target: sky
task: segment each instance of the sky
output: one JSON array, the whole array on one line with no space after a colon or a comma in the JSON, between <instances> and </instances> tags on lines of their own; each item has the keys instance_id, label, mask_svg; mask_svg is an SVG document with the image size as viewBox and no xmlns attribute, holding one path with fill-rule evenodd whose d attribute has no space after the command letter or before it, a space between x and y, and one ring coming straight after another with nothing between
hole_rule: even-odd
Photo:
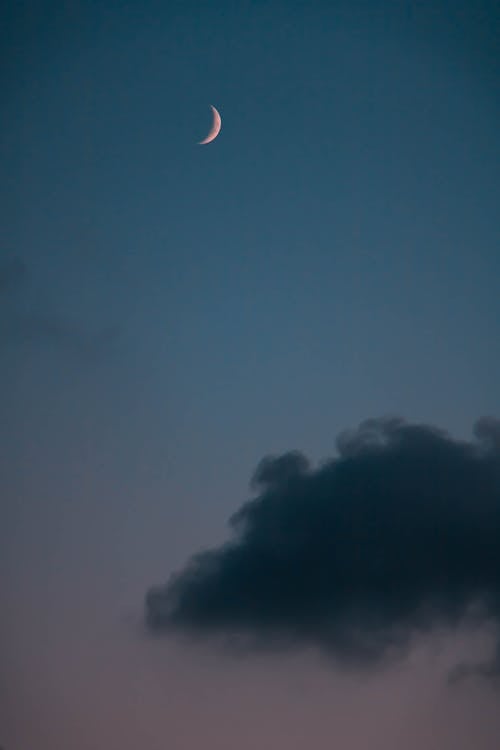
<instances>
[{"instance_id":1,"label":"sky","mask_svg":"<svg viewBox=\"0 0 500 750\"><path fill-rule=\"evenodd\" d=\"M499 99L498 10L493 0L249 2L75 0L7 3L0 24L0 224L0 745L7 750L50 750L287 748L497 750L499 741L498 682L500 615L500 488ZM211 103L220 111L223 126L215 142L199 146L211 127Z\"/></svg>"}]
</instances>

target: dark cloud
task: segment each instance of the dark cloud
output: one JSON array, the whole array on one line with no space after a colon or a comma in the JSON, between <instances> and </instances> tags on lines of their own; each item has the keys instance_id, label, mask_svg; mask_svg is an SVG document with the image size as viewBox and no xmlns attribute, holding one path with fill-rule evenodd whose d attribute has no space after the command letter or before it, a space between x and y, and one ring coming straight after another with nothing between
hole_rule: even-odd
<instances>
[{"instance_id":1,"label":"dark cloud","mask_svg":"<svg viewBox=\"0 0 500 750\"><path fill-rule=\"evenodd\" d=\"M473 605L500 627L500 420L485 417L476 422L474 442L458 441L435 427L411 424L399 419L367 420L355 431L341 434L337 442L338 456L313 470L304 456L296 452L262 460L251 483L261 493L245 503L230 520L234 537L220 547L197 554L166 585L152 588L146 596L146 619L152 632L178 631L194 635L221 635L238 644L271 647L315 645L347 664L373 664L406 648L415 634L428 631L435 625L458 626ZM492 675L498 662L474 667L462 665L459 670Z\"/></svg>"},{"instance_id":2,"label":"dark cloud","mask_svg":"<svg viewBox=\"0 0 500 750\"><path fill-rule=\"evenodd\" d=\"M309 468L309 462L299 451L294 451L285 454L277 458L273 457L265 457L259 464L251 481L251 489L258 489L271 488L274 486L278 486L284 482L305 473Z\"/></svg>"},{"instance_id":3,"label":"dark cloud","mask_svg":"<svg viewBox=\"0 0 500 750\"><path fill-rule=\"evenodd\" d=\"M474 429L474 433L479 440L491 450L500 453L500 420L492 417L481 417L476 423Z\"/></svg>"}]
</instances>

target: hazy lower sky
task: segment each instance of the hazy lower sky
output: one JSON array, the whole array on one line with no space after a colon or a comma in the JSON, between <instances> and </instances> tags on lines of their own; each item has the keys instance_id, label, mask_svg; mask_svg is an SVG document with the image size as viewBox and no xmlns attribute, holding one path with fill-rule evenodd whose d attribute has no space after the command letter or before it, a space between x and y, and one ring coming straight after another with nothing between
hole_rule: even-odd
<instances>
[{"instance_id":1,"label":"hazy lower sky","mask_svg":"<svg viewBox=\"0 0 500 750\"><path fill-rule=\"evenodd\" d=\"M1 23L0 236L0 743L8 750L132 750L253 749L326 749L497 750L499 741L498 694L488 682L470 680L451 687L445 677L453 664L489 654L496 632L433 631L394 666L367 672L337 663L308 646L283 654L270 650L234 658L210 642L180 641L146 627L144 600L152 586L161 585L195 553L230 539L227 521L255 493L248 484L261 458L299 450L315 465L337 454L336 436L368 419L390 415L438 428L474 446L473 426L481 416L500 417L499 80L500 17L494 0L243 2L74 0L73 2L8 2ZM486 470L487 495L493 524L499 523L498 475ZM210 103L222 113L222 132L212 144L198 145L211 126ZM500 591L498 569L487 582Z\"/></svg>"}]
</instances>

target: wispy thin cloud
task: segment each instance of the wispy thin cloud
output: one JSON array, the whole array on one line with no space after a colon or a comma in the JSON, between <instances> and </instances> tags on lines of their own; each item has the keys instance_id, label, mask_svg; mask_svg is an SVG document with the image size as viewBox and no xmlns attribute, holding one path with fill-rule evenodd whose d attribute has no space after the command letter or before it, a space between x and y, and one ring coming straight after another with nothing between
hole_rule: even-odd
<instances>
[{"instance_id":1,"label":"wispy thin cloud","mask_svg":"<svg viewBox=\"0 0 500 750\"><path fill-rule=\"evenodd\" d=\"M21 258L11 257L0 261L0 304L0 346L41 345L86 356L102 355L116 341L120 334L120 326L91 327L60 312L44 308L40 303L36 304L25 285L30 274L27 265Z\"/></svg>"},{"instance_id":2,"label":"wispy thin cloud","mask_svg":"<svg viewBox=\"0 0 500 750\"><path fill-rule=\"evenodd\" d=\"M20 286L27 276L27 267L23 260L17 257L9 257L0 261L0 294L12 291L14 289Z\"/></svg>"}]
</instances>

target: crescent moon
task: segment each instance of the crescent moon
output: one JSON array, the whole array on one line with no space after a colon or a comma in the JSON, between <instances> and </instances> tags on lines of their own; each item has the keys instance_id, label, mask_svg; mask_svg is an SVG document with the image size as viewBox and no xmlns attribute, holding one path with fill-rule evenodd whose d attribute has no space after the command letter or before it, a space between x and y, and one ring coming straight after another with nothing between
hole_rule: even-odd
<instances>
[{"instance_id":1,"label":"crescent moon","mask_svg":"<svg viewBox=\"0 0 500 750\"><path fill-rule=\"evenodd\" d=\"M210 105L212 110L213 117L213 121L211 129L207 136L203 140L199 142L199 145L204 145L209 143L215 139L218 135L221 129L221 117L219 113L216 108L212 105Z\"/></svg>"}]
</instances>

